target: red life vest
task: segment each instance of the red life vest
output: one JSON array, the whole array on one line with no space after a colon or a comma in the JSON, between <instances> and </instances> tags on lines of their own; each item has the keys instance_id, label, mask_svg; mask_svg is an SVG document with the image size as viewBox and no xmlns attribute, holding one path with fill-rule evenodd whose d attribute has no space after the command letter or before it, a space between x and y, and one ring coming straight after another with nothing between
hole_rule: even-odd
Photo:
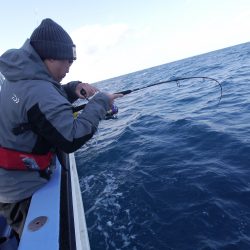
<instances>
[{"instance_id":1,"label":"red life vest","mask_svg":"<svg viewBox=\"0 0 250 250\"><path fill-rule=\"evenodd\" d=\"M54 154L50 152L44 155L41 155L29 153L24 153L0 147L0 168L3 168L7 170L34 170L39 171L47 169L50 165L52 161L53 155Z\"/></svg>"}]
</instances>

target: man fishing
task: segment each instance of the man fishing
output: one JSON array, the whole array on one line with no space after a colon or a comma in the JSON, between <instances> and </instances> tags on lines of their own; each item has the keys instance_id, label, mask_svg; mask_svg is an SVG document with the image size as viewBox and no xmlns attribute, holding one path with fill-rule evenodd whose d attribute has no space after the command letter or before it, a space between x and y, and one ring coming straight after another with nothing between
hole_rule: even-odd
<instances>
[{"instance_id":1,"label":"man fishing","mask_svg":"<svg viewBox=\"0 0 250 250\"><path fill-rule=\"evenodd\" d=\"M64 85L59 84L69 71L71 65L76 58L75 46L69 34L59 25L51 19L44 19L31 35L20 49L12 49L5 52L0 58L0 71L5 78L0 91L0 215L3 215L18 237L21 235L32 195L49 181L53 170L53 161L56 151L71 153L78 149L94 135L100 122L111 107L115 98L123 96L119 94L111 94L99 92L95 87L77 80ZM92 97L80 114L74 119L72 112L72 104L76 99Z\"/></svg>"}]
</instances>

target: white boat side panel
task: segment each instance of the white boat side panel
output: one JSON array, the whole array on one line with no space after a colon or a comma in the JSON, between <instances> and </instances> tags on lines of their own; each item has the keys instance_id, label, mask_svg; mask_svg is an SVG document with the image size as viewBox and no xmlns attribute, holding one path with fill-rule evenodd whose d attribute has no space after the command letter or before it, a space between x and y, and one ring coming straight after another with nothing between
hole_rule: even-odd
<instances>
[{"instance_id":1,"label":"white boat side panel","mask_svg":"<svg viewBox=\"0 0 250 250\"><path fill-rule=\"evenodd\" d=\"M75 160L74 153L73 153L69 155L69 156L71 172L72 194L73 205L74 215L74 220L75 228L76 242L77 250L90 250L90 246L89 241L87 229L83 205L81 192L80 188L78 175Z\"/></svg>"},{"instance_id":2,"label":"white boat side panel","mask_svg":"<svg viewBox=\"0 0 250 250\"><path fill-rule=\"evenodd\" d=\"M51 177L51 179L44 187L39 190L33 195L32 200L29 211L27 217L19 247L19 250L59 250L59 238L60 212L60 196L61 166L57 159L57 166L55 171ZM30 222L41 216L47 217L47 221L40 229L36 231L29 230Z\"/></svg>"}]
</instances>

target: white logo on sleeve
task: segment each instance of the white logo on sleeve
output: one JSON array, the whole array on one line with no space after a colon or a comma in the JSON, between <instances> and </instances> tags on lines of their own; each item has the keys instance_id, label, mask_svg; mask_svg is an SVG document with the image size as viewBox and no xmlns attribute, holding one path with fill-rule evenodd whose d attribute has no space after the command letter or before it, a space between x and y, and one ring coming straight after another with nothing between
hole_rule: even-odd
<instances>
[{"instance_id":1,"label":"white logo on sleeve","mask_svg":"<svg viewBox=\"0 0 250 250\"><path fill-rule=\"evenodd\" d=\"M20 100L19 99L16 95L17 94L13 94L12 99L15 103L19 103Z\"/></svg>"}]
</instances>

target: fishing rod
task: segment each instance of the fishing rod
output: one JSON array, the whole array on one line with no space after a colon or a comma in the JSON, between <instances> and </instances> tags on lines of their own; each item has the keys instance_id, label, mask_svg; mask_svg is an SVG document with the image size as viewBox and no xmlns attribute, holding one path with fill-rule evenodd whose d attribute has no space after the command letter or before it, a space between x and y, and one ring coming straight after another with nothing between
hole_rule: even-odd
<instances>
[{"instance_id":1,"label":"fishing rod","mask_svg":"<svg viewBox=\"0 0 250 250\"><path fill-rule=\"evenodd\" d=\"M176 82L177 86L180 87L180 83L179 82L181 81L193 79L197 79L210 80L216 82L220 88L220 95L219 102L218 102L219 104L222 98L222 86L220 82L217 79L209 77L203 76L194 76L192 77L185 77L177 78L169 80L159 82L151 84L138 88L117 92L114 94L121 94L125 95L141 90L151 87L167 83ZM87 104L83 104L72 108L73 109L73 113L82 110L86 105ZM82 88L81 93L81 94L86 95L86 93ZM117 113L118 110L115 110L113 111Z\"/></svg>"},{"instance_id":2,"label":"fishing rod","mask_svg":"<svg viewBox=\"0 0 250 250\"><path fill-rule=\"evenodd\" d=\"M217 80L213 78L209 77L201 76L195 76L193 77L189 77L177 78L169 80L163 81L156 83L155 83L138 88L135 89L122 91L117 93L117 94L121 94L126 95L131 93L137 91L154 86L160 85L165 83L176 82L178 87L180 87L180 85L179 81L187 80L192 79L201 79L205 80L205 79L209 80L214 81L220 86L220 96L219 103L222 97L222 88L221 83Z\"/></svg>"}]
</instances>

